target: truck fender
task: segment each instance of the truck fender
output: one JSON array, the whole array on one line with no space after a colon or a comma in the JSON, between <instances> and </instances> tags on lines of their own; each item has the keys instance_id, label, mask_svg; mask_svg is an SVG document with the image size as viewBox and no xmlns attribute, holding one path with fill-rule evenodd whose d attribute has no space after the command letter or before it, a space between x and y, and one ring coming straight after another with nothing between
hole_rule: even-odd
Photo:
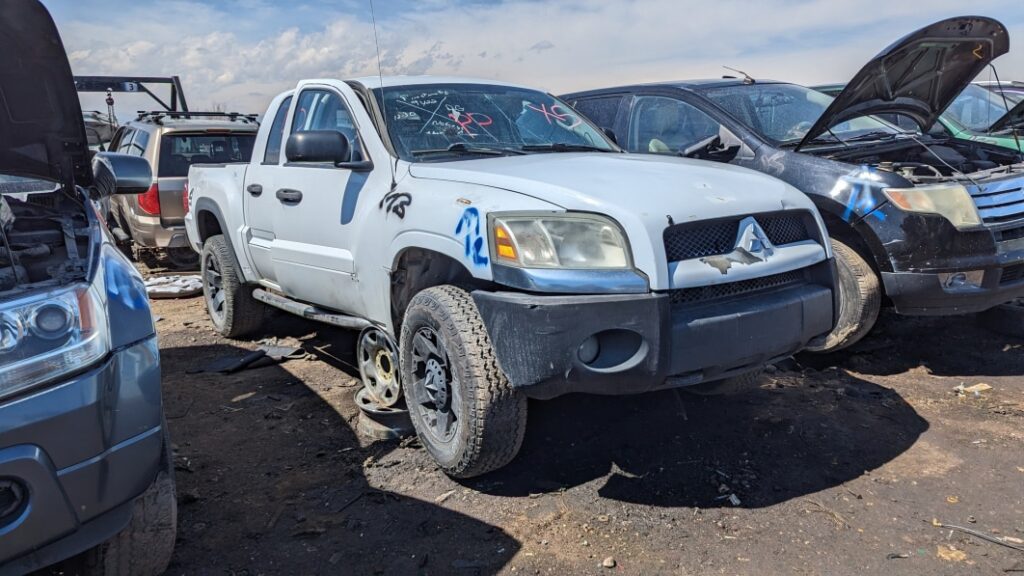
<instances>
[{"instance_id":1,"label":"truck fender","mask_svg":"<svg viewBox=\"0 0 1024 576\"><path fill-rule=\"evenodd\" d=\"M198 240L202 243L208 237L214 234L204 228L199 217L203 212L209 212L216 220L218 224L220 232L223 236L230 250L236 269L243 270L248 270L241 267L238 257L238 253L234 245L234 241L230 232L226 225L226 221L218 205L212 199L205 197L201 197L196 200L194 209L196 221L196 230L199 236Z\"/></svg>"}]
</instances>

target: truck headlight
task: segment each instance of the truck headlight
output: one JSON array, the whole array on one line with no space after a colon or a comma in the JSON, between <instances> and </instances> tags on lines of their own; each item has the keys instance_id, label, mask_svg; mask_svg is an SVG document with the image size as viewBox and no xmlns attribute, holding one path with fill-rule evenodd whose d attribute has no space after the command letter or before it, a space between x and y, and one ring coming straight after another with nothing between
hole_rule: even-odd
<instances>
[{"instance_id":1,"label":"truck headlight","mask_svg":"<svg viewBox=\"0 0 1024 576\"><path fill-rule=\"evenodd\" d=\"M906 211L941 215L947 219L958 229L970 228L979 226L983 223L972 198L965 187L959 184L944 183L932 185L927 185L910 188L884 188L884 194L898 207Z\"/></svg>"},{"instance_id":2,"label":"truck headlight","mask_svg":"<svg viewBox=\"0 0 1024 576\"><path fill-rule=\"evenodd\" d=\"M7 396L88 366L104 357L109 351L109 333L107 327L107 316L96 289L84 284L77 285L34 295L28 298L7 303L0 315L0 397Z\"/></svg>"},{"instance_id":3,"label":"truck headlight","mask_svg":"<svg viewBox=\"0 0 1024 576\"><path fill-rule=\"evenodd\" d=\"M630 256L624 233L616 223L605 217L586 213L551 213L529 214L493 214L490 221L493 256L495 262L507 265L529 268L592 269L623 269L631 267Z\"/></svg>"}]
</instances>

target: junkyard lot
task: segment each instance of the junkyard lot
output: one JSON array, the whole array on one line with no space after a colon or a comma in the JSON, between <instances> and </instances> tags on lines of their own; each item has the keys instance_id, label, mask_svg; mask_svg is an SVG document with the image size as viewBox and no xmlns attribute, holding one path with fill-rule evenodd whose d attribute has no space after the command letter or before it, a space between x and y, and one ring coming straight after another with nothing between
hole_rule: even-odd
<instances>
[{"instance_id":1,"label":"junkyard lot","mask_svg":"<svg viewBox=\"0 0 1024 576\"><path fill-rule=\"evenodd\" d=\"M355 335L282 315L270 319L263 335L298 339L314 357L227 375L186 373L219 357L240 354L258 343L223 340L211 329L200 299L154 302L163 360L166 411L175 445L179 499L179 540L169 574L704 574L860 574L996 574L1024 567L1024 553L933 525L933 520L1024 541L1024 342L982 331L971 318L883 318L882 329L850 351L827 362L804 357L765 378L762 389L736 397L704 399L670 391L633 397L570 396L532 404L526 440L520 456L506 469L470 481L456 482L441 474L415 442L369 442L355 434L357 377L350 365ZM985 382L994 388L977 396L958 397L951 388ZM615 568L600 566L613 556Z\"/></svg>"}]
</instances>

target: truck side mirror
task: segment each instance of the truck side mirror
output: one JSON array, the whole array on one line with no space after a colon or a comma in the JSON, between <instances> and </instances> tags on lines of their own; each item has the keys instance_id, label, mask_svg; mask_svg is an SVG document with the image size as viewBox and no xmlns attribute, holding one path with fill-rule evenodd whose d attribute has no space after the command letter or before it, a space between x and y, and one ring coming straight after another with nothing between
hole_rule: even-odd
<instances>
[{"instance_id":1,"label":"truck side mirror","mask_svg":"<svg viewBox=\"0 0 1024 576\"><path fill-rule=\"evenodd\" d=\"M351 146L347 137L343 134L334 130L317 130L292 133L286 142L285 153L288 162L330 163L337 165L351 162Z\"/></svg>"},{"instance_id":2,"label":"truck side mirror","mask_svg":"<svg viewBox=\"0 0 1024 576\"><path fill-rule=\"evenodd\" d=\"M614 144L619 145L615 132L611 129L603 126L602 131Z\"/></svg>"},{"instance_id":3,"label":"truck side mirror","mask_svg":"<svg viewBox=\"0 0 1024 576\"><path fill-rule=\"evenodd\" d=\"M92 161L93 179L94 188L100 197L104 197L116 194L138 194L145 193L151 186L153 182L152 170L148 161L140 157L123 154L107 152L100 152L95 154Z\"/></svg>"}]
</instances>

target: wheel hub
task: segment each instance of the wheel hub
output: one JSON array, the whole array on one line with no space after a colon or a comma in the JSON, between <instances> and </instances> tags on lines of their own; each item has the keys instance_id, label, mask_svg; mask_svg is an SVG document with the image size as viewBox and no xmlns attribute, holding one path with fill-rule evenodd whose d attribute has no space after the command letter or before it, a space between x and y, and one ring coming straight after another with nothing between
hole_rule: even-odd
<instances>
[{"instance_id":1,"label":"wheel hub","mask_svg":"<svg viewBox=\"0 0 1024 576\"><path fill-rule=\"evenodd\" d=\"M427 361L426 368L426 387L432 398L439 409L447 407L449 398L448 387L448 383L442 365L435 359L432 358Z\"/></svg>"},{"instance_id":2,"label":"wheel hub","mask_svg":"<svg viewBox=\"0 0 1024 576\"><path fill-rule=\"evenodd\" d=\"M397 347L389 335L378 328L367 328L360 335L357 348L357 358L362 382L370 399L381 407L394 407L401 399L401 380L397 370L398 364L398 358Z\"/></svg>"}]
</instances>

